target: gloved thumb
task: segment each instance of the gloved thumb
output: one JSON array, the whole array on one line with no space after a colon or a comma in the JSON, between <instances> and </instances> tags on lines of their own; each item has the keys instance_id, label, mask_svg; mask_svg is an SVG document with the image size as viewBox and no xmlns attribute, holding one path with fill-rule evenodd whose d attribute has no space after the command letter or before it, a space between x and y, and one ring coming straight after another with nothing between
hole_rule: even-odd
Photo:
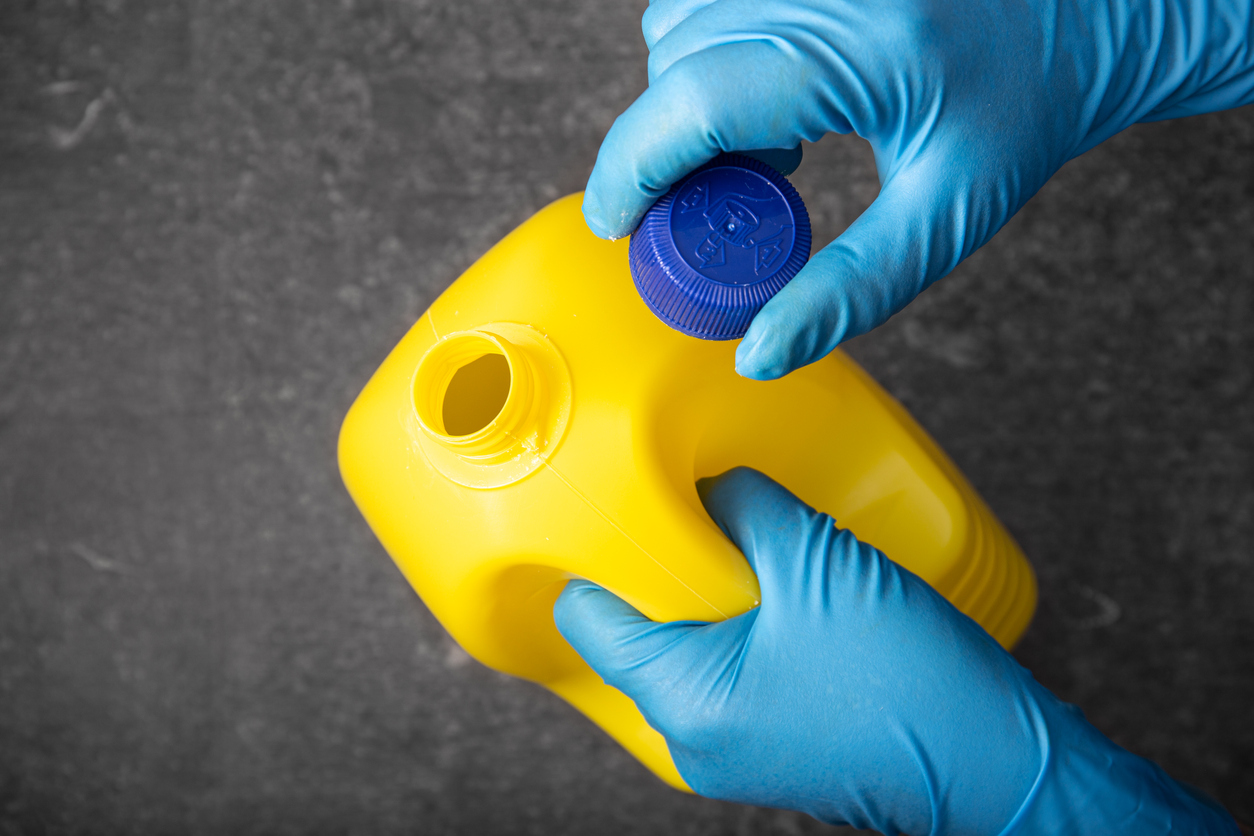
<instances>
[{"instance_id":1,"label":"gloved thumb","mask_svg":"<svg viewBox=\"0 0 1254 836\"><path fill-rule=\"evenodd\" d=\"M654 622L614 594L586 580L576 579L568 582L554 605L554 621L560 633L605 682L635 699L669 683L675 675L674 666L668 663L668 656L688 637L705 625L701 622Z\"/></svg>"},{"instance_id":2,"label":"gloved thumb","mask_svg":"<svg viewBox=\"0 0 1254 836\"><path fill-rule=\"evenodd\" d=\"M842 342L879 326L937 279L949 273L969 253L991 237L1009 215L1005 189L972 187L968 182L958 183L951 166L920 158L892 174L871 206L837 239L810 259L794 279L769 301L756 316L736 352L736 369L741 376L762 380L775 379L827 355Z\"/></svg>"}]
</instances>

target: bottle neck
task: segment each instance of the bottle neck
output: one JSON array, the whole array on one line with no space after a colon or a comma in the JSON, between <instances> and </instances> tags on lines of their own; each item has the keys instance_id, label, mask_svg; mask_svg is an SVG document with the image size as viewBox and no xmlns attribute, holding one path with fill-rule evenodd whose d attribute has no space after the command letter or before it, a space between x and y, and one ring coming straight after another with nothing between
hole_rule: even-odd
<instances>
[{"instance_id":1,"label":"bottle neck","mask_svg":"<svg viewBox=\"0 0 1254 836\"><path fill-rule=\"evenodd\" d=\"M505 338L488 330L475 330L450 334L434 345L420 361L413 381L413 400L421 428L430 439L469 463L485 465L497 464L525 453L537 422L538 382L536 372L525 353Z\"/></svg>"}]
</instances>

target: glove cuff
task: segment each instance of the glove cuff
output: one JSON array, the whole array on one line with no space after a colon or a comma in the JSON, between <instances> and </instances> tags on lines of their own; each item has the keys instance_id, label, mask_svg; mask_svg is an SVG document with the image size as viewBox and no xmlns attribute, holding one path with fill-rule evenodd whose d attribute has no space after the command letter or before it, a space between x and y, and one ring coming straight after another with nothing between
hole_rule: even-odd
<instances>
[{"instance_id":1,"label":"glove cuff","mask_svg":"<svg viewBox=\"0 0 1254 836\"><path fill-rule=\"evenodd\" d=\"M1001 836L1036 836L1040 834L1067 836L1126 833L1145 834L1184 834L1241 836L1235 821L1220 805L1197 790L1175 781L1156 765L1117 746L1090 724L1077 707L1061 702L1040 687L1038 729L1041 734L1042 765L1038 777L1019 811L1003 830Z\"/></svg>"}]
</instances>

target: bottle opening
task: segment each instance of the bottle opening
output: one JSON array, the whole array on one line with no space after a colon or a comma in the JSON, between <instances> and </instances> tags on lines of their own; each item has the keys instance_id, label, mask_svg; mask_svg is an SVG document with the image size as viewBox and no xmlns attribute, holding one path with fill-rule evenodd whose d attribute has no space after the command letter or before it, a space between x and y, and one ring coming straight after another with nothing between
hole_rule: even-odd
<instances>
[{"instance_id":1,"label":"bottle opening","mask_svg":"<svg viewBox=\"0 0 1254 836\"><path fill-rule=\"evenodd\" d=\"M516 481L539 467L563 434L570 409L569 373L559 352L536 329L516 323L493 322L472 330L452 332L438 339L419 360L411 378L413 414L418 432L414 437L433 467L457 484L479 488L496 487Z\"/></svg>"},{"instance_id":2,"label":"bottle opening","mask_svg":"<svg viewBox=\"0 0 1254 836\"><path fill-rule=\"evenodd\" d=\"M518 423L530 413L533 389L527 361L506 339L485 331L466 331L451 334L434 345L420 361L413 380L413 401L420 424L429 437L451 450L479 461L501 455L518 442Z\"/></svg>"},{"instance_id":3,"label":"bottle opening","mask_svg":"<svg viewBox=\"0 0 1254 836\"><path fill-rule=\"evenodd\" d=\"M483 429L498 416L508 397L512 383L509 362L503 354L488 353L471 360L454 373L445 391L442 406L442 416L445 433L451 436L466 436Z\"/></svg>"}]
</instances>

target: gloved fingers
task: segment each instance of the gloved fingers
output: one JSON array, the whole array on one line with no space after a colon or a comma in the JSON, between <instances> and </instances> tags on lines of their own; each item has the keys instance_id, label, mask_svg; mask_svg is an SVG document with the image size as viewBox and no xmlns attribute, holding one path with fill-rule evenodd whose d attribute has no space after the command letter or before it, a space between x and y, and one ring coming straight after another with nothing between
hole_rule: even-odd
<instances>
[{"instance_id":1,"label":"gloved fingers","mask_svg":"<svg viewBox=\"0 0 1254 836\"><path fill-rule=\"evenodd\" d=\"M791 600L795 590L808 587L811 573L825 570L830 542L839 532L830 516L817 512L769 477L748 467L736 467L718 476L699 480L696 486L703 504L713 520L742 552L758 577L764 611L776 601Z\"/></svg>"},{"instance_id":2,"label":"gloved fingers","mask_svg":"<svg viewBox=\"0 0 1254 836\"><path fill-rule=\"evenodd\" d=\"M760 0L719 0L694 9L650 46L648 69L650 85L663 76L676 64L690 56L737 44L757 43L770 46L801 70L801 86L808 88L812 110L827 110L828 129L843 133L851 130L850 119L869 126L869 116L882 115L885 102L867 96L867 71L882 73L887 64L901 68L902 33L884 24L888 17L880 5L832 0L822 3L771 3ZM778 97L796 88L797 76L776 77L772 67L730 62L721 68L723 86L733 95L756 75ZM782 108L770 108L773 115L784 112ZM762 104L771 107L771 99L765 99Z\"/></svg>"},{"instance_id":3,"label":"gloved fingers","mask_svg":"<svg viewBox=\"0 0 1254 836\"><path fill-rule=\"evenodd\" d=\"M815 140L825 132L823 121L803 100L807 95L807 67L772 43L759 41L727 44L693 54L675 63L615 121L602 145L584 197L583 213L591 231L604 238L621 238L633 232L645 211L677 180L723 151L750 149L795 148L802 139Z\"/></svg>"},{"instance_id":4,"label":"gloved fingers","mask_svg":"<svg viewBox=\"0 0 1254 836\"><path fill-rule=\"evenodd\" d=\"M914 162L893 173L872 205L837 239L814 256L791 281L758 312L736 352L736 371L745 377L761 380L775 379L825 356L841 343L880 325L936 280L950 272L966 255L986 241L1012 212L1004 205L1009 198L994 186L992 195L978 195L979 190L942 166Z\"/></svg>"},{"instance_id":5,"label":"gloved fingers","mask_svg":"<svg viewBox=\"0 0 1254 836\"><path fill-rule=\"evenodd\" d=\"M642 31L648 48L652 50L655 44L678 24L700 9L719 0L650 0L650 4L642 19Z\"/></svg>"},{"instance_id":6,"label":"gloved fingers","mask_svg":"<svg viewBox=\"0 0 1254 836\"><path fill-rule=\"evenodd\" d=\"M614 594L586 580L576 579L568 582L554 604L554 620L558 630L586 662L608 683L634 698L650 692L673 677L673 672L666 663L668 652L705 624L696 622L655 623Z\"/></svg>"}]
</instances>

